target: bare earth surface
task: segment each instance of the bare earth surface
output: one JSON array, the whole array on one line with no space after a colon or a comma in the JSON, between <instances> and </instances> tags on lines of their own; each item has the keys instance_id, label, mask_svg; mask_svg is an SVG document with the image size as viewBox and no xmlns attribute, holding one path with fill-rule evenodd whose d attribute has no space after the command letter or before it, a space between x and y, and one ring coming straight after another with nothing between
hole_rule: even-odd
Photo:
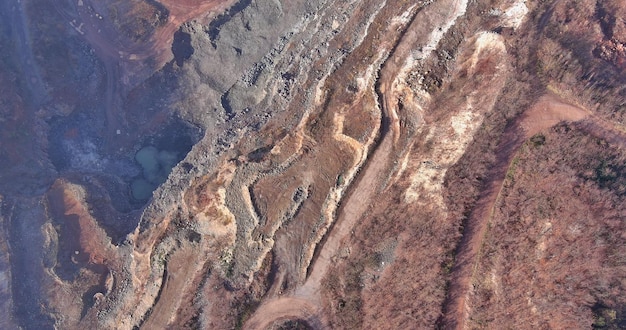
<instances>
[{"instance_id":1,"label":"bare earth surface","mask_svg":"<svg viewBox=\"0 0 626 330\"><path fill-rule=\"evenodd\" d=\"M466 328L470 310L468 300L471 289L472 280L476 275L476 270L478 259L485 235L493 214L496 201L501 192L506 173L515 153L524 141L539 133L544 132L555 125L565 121L572 122L583 120L590 115L587 111L565 103L552 95L544 95L533 106L522 114L518 124L503 137L503 143L498 149L499 164L490 176L492 181L488 183L471 214L455 259L455 266L452 271L452 278L448 293L450 300L447 304L446 327Z\"/></svg>"},{"instance_id":2,"label":"bare earth surface","mask_svg":"<svg viewBox=\"0 0 626 330\"><path fill-rule=\"evenodd\" d=\"M575 329L620 329L626 327L626 125L626 6L620 1L435 0L431 1L234 0L20 1L0 3L0 328L49 329Z\"/></svg>"}]
</instances>

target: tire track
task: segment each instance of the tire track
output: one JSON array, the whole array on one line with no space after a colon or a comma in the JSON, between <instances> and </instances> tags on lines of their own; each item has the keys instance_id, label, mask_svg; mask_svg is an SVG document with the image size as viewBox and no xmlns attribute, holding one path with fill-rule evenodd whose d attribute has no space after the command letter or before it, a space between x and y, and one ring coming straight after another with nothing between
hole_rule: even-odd
<instances>
[{"instance_id":1,"label":"tire track","mask_svg":"<svg viewBox=\"0 0 626 330\"><path fill-rule=\"evenodd\" d=\"M245 329L264 329L280 320L295 319L308 320L312 318L317 322L306 321L312 326L319 329L330 328L322 313L320 289L322 281L332 263L332 258L337 252L343 240L350 234L351 230L368 208L378 191L376 182L383 182L392 168L391 157L400 133L399 117L397 117L399 92L395 90L397 86L396 82L402 70L416 60L410 56L416 44L421 43L435 47L441 37L433 39L433 31L447 30L459 16L465 12L466 0L443 0L429 6L420 13L421 17L430 17L431 12L439 13L431 24L416 21L417 13L404 25L389 49L390 56L385 59L380 70L380 76L375 88L382 114L379 143L372 152L372 156L355 182L349 189L337 218L322 244L319 254L313 261L309 276L303 285L296 289L294 295L277 298L271 298L263 303L245 324ZM446 10L451 7L455 9L451 13Z\"/></svg>"},{"instance_id":2,"label":"tire track","mask_svg":"<svg viewBox=\"0 0 626 330\"><path fill-rule=\"evenodd\" d=\"M452 269L451 278L440 326L446 329L467 329L467 320L470 314L470 307L468 301L471 294L471 287L480 256L480 249L504 182L505 177L513 158L518 150L527 139L540 132L550 128L563 121L582 121L590 115L588 111L569 104L552 95L545 95L507 128L495 153L496 159L491 171L486 175L490 179L482 191L470 216L467 221L463 235L456 252L455 263Z\"/></svg>"}]
</instances>

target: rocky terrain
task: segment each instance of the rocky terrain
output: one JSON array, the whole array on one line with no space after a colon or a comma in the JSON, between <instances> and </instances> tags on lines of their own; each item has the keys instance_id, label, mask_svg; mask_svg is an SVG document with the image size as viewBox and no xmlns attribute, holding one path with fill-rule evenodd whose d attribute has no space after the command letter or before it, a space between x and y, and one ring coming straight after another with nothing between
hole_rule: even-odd
<instances>
[{"instance_id":1,"label":"rocky terrain","mask_svg":"<svg viewBox=\"0 0 626 330\"><path fill-rule=\"evenodd\" d=\"M616 0L415 0L284 1L276 0L74 0L13 0L0 3L0 308L1 329L183 329L504 329L620 329L626 326L626 4Z\"/></svg>"}]
</instances>

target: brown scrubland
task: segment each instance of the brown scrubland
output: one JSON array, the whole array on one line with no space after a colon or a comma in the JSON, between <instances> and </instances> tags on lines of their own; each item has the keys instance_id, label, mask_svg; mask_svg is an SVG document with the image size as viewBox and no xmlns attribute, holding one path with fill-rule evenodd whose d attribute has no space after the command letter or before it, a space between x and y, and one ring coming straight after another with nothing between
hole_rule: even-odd
<instances>
[{"instance_id":1,"label":"brown scrubland","mask_svg":"<svg viewBox=\"0 0 626 330\"><path fill-rule=\"evenodd\" d=\"M367 1L89 1L24 2L6 10L15 31L0 25L0 179L0 294L7 312L0 312L0 328L241 329L618 329L626 327L626 36L626 5L617 0L542 1L504 0ZM155 169L163 177L146 199L138 198L137 183L145 183ZM153 165L138 155L148 146L155 150ZM189 145L186 150L174 150L181 140Z\"/></svg>"}]
</instances>

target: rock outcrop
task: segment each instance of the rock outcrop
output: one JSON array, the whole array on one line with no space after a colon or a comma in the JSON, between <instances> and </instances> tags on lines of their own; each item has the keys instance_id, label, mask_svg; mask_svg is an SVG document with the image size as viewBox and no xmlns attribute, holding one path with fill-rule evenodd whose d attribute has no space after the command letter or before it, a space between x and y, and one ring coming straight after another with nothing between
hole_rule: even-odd
<instances>
[{"instance_id":1,"label":"rock outcrop","mask_svg":"<svg viewBox=\"0 0 626 330\"><path fill-rule=\"evenodd\" d=\"M618 1L431 0L425 1L236 0L31 1L0 4L0 90L0 292L2 328L250 328L542 328L621 327L626 321L625 269L624 158L626 31L622 14L626 7Z\"/></svg>"}]
</instances>

